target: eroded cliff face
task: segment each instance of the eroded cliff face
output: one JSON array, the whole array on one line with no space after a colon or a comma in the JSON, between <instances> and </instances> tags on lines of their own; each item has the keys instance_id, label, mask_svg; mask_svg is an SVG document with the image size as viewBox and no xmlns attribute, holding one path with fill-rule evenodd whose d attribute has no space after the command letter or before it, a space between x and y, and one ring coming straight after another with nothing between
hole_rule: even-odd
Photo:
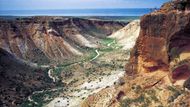
<instances>
[{"instance_id":1,"label":"eroded cliff face","mask_svg":"<svg viewBox=\"0 0 190 107\"><path fill-rule=\"evenodd\" d=\"M140 33L135 46L131 52L131 56L129 62L126 66L126 73L125 77L121 78L113 87L109 87L97 93L90 96L86 99L82 105L84 107L120 107L139 107L143 106L148 107L157 107L155 106L163 107L167 106L176 107L190 107L190 96L189 85L190 83L188 78L190 77L190 38L190 12L189 8L190 2L187 0L183 0L181 1L174 1L164 4L161 9L151 13L143 16L140 23L141 28Z\"/></svg>"},{"instance_id":2,"label":"eroded cliff face","mask_svg":"<svg viewBox=\"0 0 190 107\"><path fill-rule=\"evenodd\" d=\"M131 60L131 61L137 64L137 71L142 73L147 72L154 72L160 70L165 71L169 71L171 74L171 78L172 80L179 79L187 79L189 76L189 68L187 67L182 67L185 66L189 66L190 50L190 12L188 8L189 7L184 7L184 10L176 9L175 8L168 11L165 5L171 4L173 3L174 4L170 6L180 5L180 2L176 4L176 2L170 2L170 3L163 5L161 9L150 14L146 15L141 18L141 28L140 35L138 39L135 47L133 51L135 51L133 55L132 53ZM185 76L185 78L183 74L187 75ZM167 8L171 8L173 7L169 7ZM186 3L189 4L189 2ZM179 78L182 77L184 78Z\"/></svg>"},{"instance_id":3,"label":"eroded cliff face","mask_svg":"<svg viewBox=\"0 0 190 107\"><path fill-rule=\"evenodd\" d=\"M56 63L60 63L69 58L76 56L81 56L86 54L85 48L99 48L98 40L107 36L121 28L127 24L125 23L119 22L105 21L91 20L76 18L54 17L32 17L30 18L25 18L9 20L1 20L0 31L0 47L4 49L22 59L27 60L31 62L42 64L46 64L52 62Z\"/></svg>"},{"instance_id":4,"label":"eroded cliff face","mask_svg":"<svg viewBox=\"0 0 190 107\"><path fill-rule=\"evenodd\" d=\"M63 61L66 62L71 58L75 59L81 56L89 55L89 49L96 48L100 47L99 41L109 35L126 25L128 23L120 22L108 21L94 20L90 20L77 18L65 17L26 17L28 18L6 19L0 19L0 106L5 107L12 107L19 106L23 104L22 106L27 106L22 103L28 98L29 102L33 102L29 95L32 95L34 91L39 91L53 89L58 85L64 87L65 84L60 81L54 82L51 77L51 72L49 72L54 65L62 64ZM36 106L35 104L30 106Z\"/></svg>"}]
</instances>

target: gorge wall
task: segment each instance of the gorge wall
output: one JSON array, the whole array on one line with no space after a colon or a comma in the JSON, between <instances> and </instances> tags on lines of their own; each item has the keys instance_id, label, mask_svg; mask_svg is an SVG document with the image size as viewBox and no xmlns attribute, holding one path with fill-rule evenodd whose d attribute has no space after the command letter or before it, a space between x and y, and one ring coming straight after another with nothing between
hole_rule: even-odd
<instances>
[{"instance_id":1,"label":"gorge wall","mask_svg":"<svg viewBox=\"0 0 190 107\"><path fill-rule=\"evenodd\" d=\"M128 23L110 21L92 20L78 18L66 17L51 17L36 17L18 18L10 20L2 19L0 21L1 25L0 26L0 47L20 58L32 62L42 64L46 64L51 62L54 63L59 63L74 56L81 56L86 53L85 48L98 48L99 44L98 43L99 39L104 38L109 35L125 26Z\"/></svg>"},{"instance_id":2,"label":"gorge wall","mask_svg":"<svg viewBox=\"0 0 190 107\"><path fill-rule=\"evenodd\" d=\"M140 26L141 28L140 33L135 46L131 51L130 59L125 68L126 69L126 73L125 77L121 78L114 86L106 88L95 94L89 96L82 104L83 107L87 107L91 106L96 107L190 107L190 91L187 89L190 89L190 50L190 0L175 0L164 4L160 9L148 14L141 17Z\"/></svg>"},{"instance_id":3,"label":"gorge wall","mask_svg":"<svg viewBox=\"0 0 190 107\"><path fill-rule=\"evenodd\" d=\"M78 18L68 17L56 17L42 16L40 17L9 18L11 19L1 18L0 21L0 106L5 107L14 107L19 106L35 91L39 91L51 89L55 88L57 84L64 87L64 83L60 82L53 82L49 76L48 71L52 66L51 65L55 65L60 64L64 61L68 61L70 58L74 58L78 56L84 56L89 53L88 49L96 48L100 47L99 43L101 39L105 38L109 35L128 24L124 22L111 21L91 20Z\"/></svg>"},{"instance_id":4,"label":"gorge wall","mask_svg":"<svg viewBox=\"0 0 190 107\"><path fill-rule=\"evenodd\" d=\"M141 19L141 24L140 22L141 28L140 35L136 43L136 45L131 56L131 62L136 64L137 66L136 67L138 72L154 72L158 70L167 71L171 72L171 79L175 80L176 79L187 79L189 76L190 71L189 67L190 55L190 12L189 7L180 8L176 7L179 5L183 5L180 3L183 3L184 6L189 6L190 2L178 2L174 1L175 2L170 2L163 5L161 9L150 14L146 15L144 15ZM184 5L184 3L186 3L186 5Z\"/></svg>"}]
</instances>

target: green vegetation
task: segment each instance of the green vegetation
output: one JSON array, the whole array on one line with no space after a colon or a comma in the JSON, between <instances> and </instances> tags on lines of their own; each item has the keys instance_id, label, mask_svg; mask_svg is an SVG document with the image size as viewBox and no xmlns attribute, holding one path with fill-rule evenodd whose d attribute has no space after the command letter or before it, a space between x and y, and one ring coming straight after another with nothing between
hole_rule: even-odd
<instances>
[{"instance_id":1,"label":"green vegetation","mask_svg":"<svg viewBox=\"0 0 190 107\"><path fill-rule=\"evenodd\" d=\"M94 68L90 68L84 71L86 76L87 77L91 76L89 75L94 73L92 72L96 72L94 70L96 69Z\"/></svg>"},{"instance_id":2,"label":"green vegetation","mask_svg":"<svg viewBox=\"0 0 190 107\"><path fill-rule=\"evenodd\" d=\"M115 39L111 38L104 38L104 40L103 38L101 42L100 42L102 45L103 47L99 50L102 52L110 52L121 49L121 46L118 45Z\"/></svg>"},{"instance_id":3,"label":"green vegetation","mask_svg":"<svg viewBox=\"0 0 190 107\"><path fill-rule=\"evenodd\" d=\"M135 92L136 93L140 93L142 89L139 85L136 85L132 86L132 88Z\"/></svg>"},{"instance_id":4,"label":"green vegetation","mask_svg":"<svg viewBox=\"0 0 190 107\"><path fill-rule=\"evenodd\" d=\"M172 93L172 94L168 99L169 104L171 102L172 102L179 96L183 93L183 90L176 89L178 88L173 86L169 86L167 87L169 91L170 90Z\"/></svg>"},{"instance_id":5,"label":"green vegetation","mask_svg":"<svg viewBox=\"0 0 190 107\"><path fill-rule=\"evenodd\" d=\"M177 87L172 86L168 86L167 89L175 93L176 92L177 92L179 91L175 88Z\"/></svg>"},{"instance_id":6,"label":"green vegetation","mask_svg":"<svg viewBox=\"0 0 190 107\"><path fill-rule=\"evenodd\" d=\"M121 101L120 105L121 103L121 107L131 107L132 105L136 105L136 106L138 105L140 107L148 107L154 100L154 102L158 102L160 103L158 98L157 98L155 90L148 90L144 91L139 87L141 86L136 86L132 87L135 92L138 91L139 91L138 93L144 92L140 95L140 96L134 99L127 98L122 101Z\"/></svg>"},{"instance_id":7,"label":"green vegetation","mask_svg":"<svg viewBox=\"0 0 190 107\"><path fill-rule=\"evenodd\" d=\"M108 45L110 43L115 42L115 39L109 38L105 38L101 40L103 41L99 42L104 45Z\"/></svg>"},{"instance_id":8,"label":"green vegetation","mask_svg":"<svg viewBox=\"0 0 190 107\"><path fill-rule=\"evenodd\" d=\"M55 67L57 68L53 68L53 74L56 75L60 75L63 70L63 68L61 67Z\"/></svg>"},{"instance_id":9,"label":"green vegetation","mask_svg":"<svg viewBox=\"0 0 190 107\"><path fill-rule=\"evenodd\" d=\"M93 80L92 78L96 78L97 75L107 75L107 76L111 75L111 71L123 68L123 63L124 65L125 61L120 59L111 59L111 63L110 61L106 61L100 60L98 60L102 58L106 55L109 55L113 53L115 54L115 53L120 55L122 53L126 55L125 52L126 51L120 51L121 47L117 44L115 39L107 38L105 38L100 42L101 48L97 49L90 48L84 48L80 50L86 52L86 54L81 57L75 57L64 61L63 63L51 68L52 70L51 74L54 78L55 77L60 79L56 80L57 87L63 87L62 82L63 78L63 76L66 83L70 83L66 85L76 85L74 84L81 80L80 79L72 76L77 72L78 73L79 71L82 76L83 74L83 80L87 79L90 80L89 81ZM63 93L58 90L59 91L48 91L48 90L41 93L37 93L31 96L31 99L34 101L28 101L28 100L23 103L21 107L40 107L50 102L53 98L57 97L61 93ZM98 51L100 55L98 58L92 61L91 60L95 57L97 56L96 50L98 50ZM74 89L70 91L76 91ZM48 76L48 72L46 75ZM91 79L88 79L90 77Z\"/></svg>"},{"instance_id":10,"label":"green vegetation","mask_svg":"<svg viewBox=\"0 0 190 107\"><path fill-rule=\"evenodd\" d=\"M142 96L137 97L139 98L134 99L130 99L128 98L122 101L121 103L121 107L131 107L129 106L133 103L145 103L146 100L145 97L141 95ZM144 105L140 107L146 107L146 104L142 104Z\"/></svg>"},{"instance_id":11,"label":"green vegetation","mask_svg":"<svg viewBox=\"0 0 190 107\"><path fill-rule=\"evenodd\" d=\"M178 59L181 57L179 56L181 52L181 50L177 47L173 47L170 52L169 54L170 56L171 61L173 59L176 61L174 62L179 62L177 61L181 59Z\"/></svg>"},{"instance_id":12,"label":"green vegetation","mask_svg":"<svg viewBox=\"0 0 190 107\"><path fill-rule=\"evenodd\" d=\"M190 91L190 77L184 82L183 87L189 89Z\"/></svg>"},{"instance_id":13,"label":"green vegetation","mask_svg":"<svg viewBox=\"0 0 190 107\"><path fill-rule=\"evenodd\" d=\"M71 85L77 82L78 80L79 79L76 79L72 80L69 84Z\"/></svg>"},{"instance_id":14,"label":"green vegetation","mask_svg":"<svg viewBox=\"0 0 190 107\"><path fill-rule=\"evenodd\" d=\"M59 90L55 91L47 90L41 93L38 93L31 96L32 101L30 101L28 100L24 102L21 106L22 107L41 107L45 104L51 101L54 97L59 95L59 93L63 92L63 88L58 89L60 88L57 89Z\"/></svg>"},{"instance_id":15,"label":"green vegetation","mask_svg":"<svg viewBox=\"0 0 190 107\"><path fill-rule=\"evenodd\" d=\"M54 68L53 69L53 75L55 75L59 77L60 78L61 78L60 76L62 72L69 73L67 72L71 72L72 67L70 66L72 65L80 62L81 65L82 63L90 61L92 59L97 55L96 50L97 49L89 48L84 48L83 50L89 51L88 52L88 53L82 57L76 57L72 59L64 61L66 62L64 63L56 66L58 67ZM102 53L100 54L102 55L107 52L111 52L115 50L119 50L121 47L118 45L117 44L115 39L109 38L104 38L100 43L102 46L103 47L97 50ZM107 64L101 63L94 67L107 67L114 68L115 66L111 64ZM84 71L87 77L95 71L95 68L90 68L92 69L88 69ZM118 65L120 69L121 68L124 66ZM110 46L107 46L108 45Z\"/></svg>"}]
</instances>

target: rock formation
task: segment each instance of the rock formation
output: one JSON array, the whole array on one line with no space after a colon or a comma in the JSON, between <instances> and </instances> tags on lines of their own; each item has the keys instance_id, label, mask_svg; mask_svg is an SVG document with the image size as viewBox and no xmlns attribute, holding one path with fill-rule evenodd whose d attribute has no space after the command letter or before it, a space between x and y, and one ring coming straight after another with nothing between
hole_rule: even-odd
<instances>
[{"instance_id":1,"label":"rock formation","mask_svg":"<svg viewBox=\"0 0 190 107\"><path fill-rule=\"evenodd\" d=\"M82 103L82 107L102 107L101 101L104 101L104 107L155 107L164 107L168 106L175 107L190 107L190 91L188 90L190 86L189 80L190 76L190 9L190 4L189 0L185 0L177 1L176 0L164 4L160 9L148 14L141 17L140 26L140 34L137 40L135 47L132 49L129 63L126 66L126 76L122 78L126 83L121 85L116 85L110 88L107 88L93 95L88 98ZM109 90L109 95L105 96L101 96L108 92ZM92 100L99 99L95 101Z\"/></svg>"},{"instance_id":2,"label":"rock formation","mask_svg":"<svg viewBox=\"0 0 190 107\"><path fill-rule=\"evenodd\" d=\"M27 60L31 62L42 64L46 64L51 62L54 63L60 63L66 59L70 58L74 56L82 56L85 52L84 48L98 48L99 45L97 41L102 38L106 37L126 25L128 23L108 21L92 20L82 19L78 18L64 17L29 17L27 18L18 18L10 20L6 20L2 19L0 21L1 25L0 26L0 47L4 49L22 59Z\"/></svg>"},{"instance_id":3,"label":"rock formation","mask_svg":"<svg viewBox=\"0 0 190 107\"><path fill-rule=\"evenodd\" d=\"M168 7L167 3L159 10L147 15L144 15L141 19L141 28L140 35L138 39L135 47L133 51L137 52L136 53L131 55L131 61L137 63L137 71L140 72L154 72L158 70L165 70L165 69L171 72L171 75L176 72L180 72L182 73L178 73L177 77L181 76L187 72L189 72L189 71L188 67L182 68L184 70L176 70L179 68L183 66L184 65L189 65L190 55L190 11L185 8L189 8L184 6L184 10L178 10L174 8L173 10L168 11L168 9L166 8L172 8L172 6L179 5L180 5L181 1L177 5L175 1L168 4L174 4ZM187 76L187 77L183 79L188 79L188 74ZM185 3L189 4L189 2L182 2Z\"/></svg>"},{"instance_id":4,"label":"rock formation","mask_svg":"<svg viewBox=\"0 0 190 107\"><path fill-rule=\"evenodd\" d=\"M126 25L128 23L120 22L106 21L96 20L92 20L76 18L68 17L28 17L24 18L19 18L7 19L1 18L0 21L0 94L0 107L13 107L18 106L23 103L24 100L35 91L39 91L47 89L51 89L55 87L56 83L54 83L48 74L48 71L51 64L61 64L63 61L76 56L80 56L84 55L88 52L87 49L92 48L99 48L99 44L97 41L111 34Z\"/></svg>"}]
</instances>

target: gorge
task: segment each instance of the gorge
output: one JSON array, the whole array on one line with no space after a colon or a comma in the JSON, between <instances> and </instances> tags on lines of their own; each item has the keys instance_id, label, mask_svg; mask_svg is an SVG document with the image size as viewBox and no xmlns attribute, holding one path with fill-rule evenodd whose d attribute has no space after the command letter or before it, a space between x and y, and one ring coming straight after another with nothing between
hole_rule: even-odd
<instances>
[{"instance_id":1,"label":"gorge","mask_svg":"<svg viewBox=\"0 0 190 107\"><path fill-rule=\"evenodd\" d=\"M140 26L140 33L135 45L131 52L129 61L126 65L125 70L126 74L122 79L123 83L110 87L104 89L97 93L90 96L83 102L82 107L146 107L189 107L190 101L189 81L190 67L189 51L190 35L189 29L190 17L190 9L189 11L190 4L189 0L175 0L165 3L160 9L148 14L141 17ZM108 96L108 92L110 96ZM100 102L105 101L102 103Z\"/></svg>"},{"instance_id":2,"label":"gorge","mask_svg":"<svg viewBox=\"0 0 190 107\"><path fill-rule=\"evenodd\" d=\"M139 19L127 21L111 20L104 20L100 18L90 17L73 17L51 16L20 17L7 19L2 17L0 19L0 88L0 106L5 107L14 107L18 106L25 107L113 107L190 107L190 17L190 0L172 0L162 5L161 8L143 16Z\"/></svg>"},{"instance_id":3,"label":"gorge","mask_svg":"<svg viewBox=\"0 0 190 107\"><path fill-rule=\"evenodd\" d=\"M45 17L27 17L25 18L1 19L1 33L0 38L1 55L0 59L1 65L1 87L1 102L3 106L17 106L28 107L32 106L39 107L47 105L49 107L58 105L67 106L76 106L80 105L80 102L91 94L111 85L121 77L124 73L124 66L129 57L129 51L132 47L132 45L123 49L124 45L123 42L118 42L117 37L111 36L117 34L123 34L119 39L123 38L124 40L134 44L137 36L127 39L125 33L133 29L136 34L140 31L139 27L139 21L134 21L128 24L130 22L116 21L108 21L97 19L87 19L72 17L53 17L47 16ZM107 83L109 80L110 84ZM81 95L81 97L77 96Z\"/></svg>"}]
</instances>

